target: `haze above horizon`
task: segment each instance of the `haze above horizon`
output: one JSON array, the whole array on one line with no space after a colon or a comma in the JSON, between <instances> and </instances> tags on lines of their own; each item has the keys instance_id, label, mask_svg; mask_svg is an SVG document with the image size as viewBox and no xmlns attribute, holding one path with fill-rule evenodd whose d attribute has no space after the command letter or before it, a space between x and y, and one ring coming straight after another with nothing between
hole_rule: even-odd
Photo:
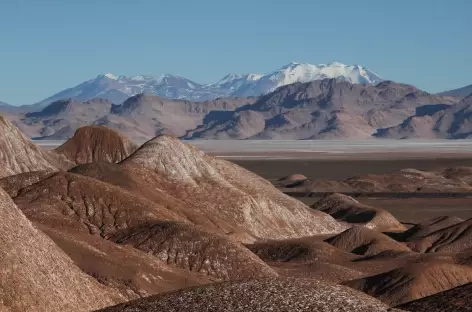
<instances>
[{"instance_id":1,"label":"haze above horizon","mask_svg":"<svg viewBox=\"0 0 472 312\"><path fill-rule=\"evenodd\" d=\"M2 71L0 78L0 100L15 105L35 103L59 91L108 72L118 75L158 75L166 73L182 76L200 83L207 83L218 80L230 73L267 73L293 61L315 64L337 62L362 65L386 79L412 84L425 91L434 92L457 88L470 84L472 44L468 39L472 25L469 13L472 9L472 2L465 0L424 2L400 0L395 2L351 1L338 1L334 3L304 0L286 1L270 0L228 2L214 0L169 2L145 0L134 2L115 0L92 1L26 0L9 1L1 0L0 27Z\"/></svg>"}]
</instances>

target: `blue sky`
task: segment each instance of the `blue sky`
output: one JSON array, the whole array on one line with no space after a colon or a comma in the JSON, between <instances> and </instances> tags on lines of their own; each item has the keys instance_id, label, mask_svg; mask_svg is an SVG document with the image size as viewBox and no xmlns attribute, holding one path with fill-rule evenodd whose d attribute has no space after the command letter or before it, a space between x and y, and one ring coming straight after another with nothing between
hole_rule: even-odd
<instances>
[{"instance_id":1,"label":"blue sky","mask_svg":"<svg viewBox=\"0 0 472 312\"><path fill-rule=\"evenodd\" d=\"M75 0L0 0L0 101L18 105L37 102L65 88L74 86L101 73L111 72L118 75L148 74L157 75L164 73L177 74L201 83L216 81L231 72L241 73L252 72L265 73L276 69L291 61L306 62L315 64L336 61L348 64L361 64L387 79L410 83L427 91L436 92L472 84L472 17L472 1L468 0L397 0L393 1L373 0L318 1L314 0L165 0Z\"/></svg>"}]
</instances>

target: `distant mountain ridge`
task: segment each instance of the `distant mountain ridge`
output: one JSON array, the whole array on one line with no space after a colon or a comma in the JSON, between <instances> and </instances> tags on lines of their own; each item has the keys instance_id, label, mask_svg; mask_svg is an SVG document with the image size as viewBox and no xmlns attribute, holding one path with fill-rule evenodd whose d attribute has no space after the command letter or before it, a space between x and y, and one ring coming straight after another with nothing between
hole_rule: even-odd
<instances>
[{"instance_id":1,"label":"distant mountain ridge","mask_svg":"<svg viewBox=\"0 0 472 312\"><path fill-rule=\"evenodd\" d=\"M418 112L406 119L399 125L378 130L375 136L381 138L393 138L397 139L418 138L425 138L432 139L436 138L455 139L468 139L472 138L472 93L456 104L441 107L432 110L428 113Z\"/></svg>"},{"instance_id":2,"label":"distant mountain ridge","mask_svg":"<svg viewBox=\"0 0 472 312\"><path fill-rule=\"evenodd\" d=\"M258 98L223 98L198 102L171 99L147 94L138 94L129 98L122 105L117 105L106 99L93 99L82 102L78 100L59 100L38 111L10 117L15 125L31 138L39 139L60 140L71 138L78 128L88 125L106 126L119 131L136 141L140 142L161 134L169 134L185 139L366 139L376 137L395 138L399 136L393 131L383 130L399 126L413 116L420 118L426 117L446 111L457 103L458 99L430 94L410 85L387 81L383 81L374 86L369 84L355 84L337 79L325 79L303 83L299 82L283 86L268 94ZM236 77L227 77L231 80Z\"/></svg>"},{"instance_id":3,"label":"distant mountain ridge","mask_svg":"<svg viewBox=\"0 0 472 312\"><path fill-rule=\"evenodd\" d=\"M145 75L133 76L117 76L110 73L98 76L75 86L59 92L33 106L38 110L55 101L65 99L74 99L85 101L95 98L107 99L116 104L121 104L128 98L137 94L144 93L172 99L180 99L199 102L224 97L239 97L260 96L272 92L278 87L297 82L306 82L331 78L361 84L376 84L384 80L375 73L360 65L346 65L335 62L328 64L313 65L305 63L298 63L292 62L266 75L256 74L229 74L217 82L206 84L197 83L186 78L174 75L166 74L157 77Z\"/></svg>"},{"instance_id":4,"label":"distant mountain ridge","mask_svg":"<svg viewBox=\"0 0 472 312\"><path fill-rule=\"evenodd\" d=\"M438 93L438 95L443 96L449 96L460 97L464 98L471 94L472 94L472 84L461 88L451 90Z\"/></svg>"}]
</instances>

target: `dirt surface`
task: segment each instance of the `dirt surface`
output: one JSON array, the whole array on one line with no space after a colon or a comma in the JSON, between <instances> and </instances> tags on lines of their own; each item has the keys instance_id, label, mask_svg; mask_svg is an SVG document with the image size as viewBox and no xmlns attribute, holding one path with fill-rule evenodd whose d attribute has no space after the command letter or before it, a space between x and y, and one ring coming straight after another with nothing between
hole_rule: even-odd
<instances>
[{"instance_id":1,"label":"dirt surface","mask_svg":"<svg viewBox=\"0 0 472 312\"><path fill-rule=\"evenodd\" d=\"M257 279L213 284L207 286L191 288L134 301L101 310L105 312L154 312L175 311L200 312L204 311L221 312L231 311L238 312L248 311L261 312L311 311L327 312L332 311L359 311L367 312L396 311L376 300L361 293L346 287L329 284L310 279L286 279Z\"/></svg>"},{"instance_id":2,"label":"dirt surface","mask_svg":"<svg viewBox=\"0 0 472 312\"><path fill-rule=\"evenodd\" d=\"M350 159L305 159L301 158L285 159L231 159L231 161L275 183L282 177L289 176L297 173L302 174L311 180L338 180L360 175L388 173L407 168L413 168L421 170L433 170L444 168L463 166L472 166L472 157L466 157L457 155L453 157L422 157L394 159L382 159L382 154L376 154L377 159L361 159L354 157ZM469 198L465 197L461 198L390 198L364 197L356 199L363 204L385 209L402 222L407 223L416 223L424 220L442 216L454 216L466 219L472 217L472 196ZM320 199L320 197L296 197L301 201L310 206Z\"/></svg>"},{"instance_id":3,"label":"dirt surface","mask_svg":"<svg viewBox=\"0 0 472 312\"><path fill-rule=\"evenodd\" d=\"M404 158L408 155L398 155L398 159L393 159L387 155L377 153L363 159L355 155L351 157L329 157L332 155L325 155L323 159L305 158L279 159L262 159L232 158L231 161L271 181L275 181L283 177L298 173L303 175L312 180L332 180L345 179L358 175L387 173L407 168L414 168L420 170L431 170L441 168L464 166L472 166L472 155L444 155L440 157L425 155L421 156L411 154L411 158Z\"/></svg>"}]
</instances>

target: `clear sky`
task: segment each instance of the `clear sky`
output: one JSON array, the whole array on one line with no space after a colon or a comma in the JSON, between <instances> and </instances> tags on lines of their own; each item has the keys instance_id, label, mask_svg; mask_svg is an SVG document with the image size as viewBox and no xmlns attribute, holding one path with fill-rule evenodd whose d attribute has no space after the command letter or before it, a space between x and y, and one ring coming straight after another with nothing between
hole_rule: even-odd
<instances>
[{"instance_id":1,"label":"clear sky","mask_svg":"<svg viewBox=\"0 0 472 312\"><path fill-rule=\"evenodd\" d=\"M336 61L348 64L362 64L386 79L410 83L427 91L436 92L472 84L472 0L340 0L334 1L320 0L66 0L0 0L0 101L17 105L37 102L65 88L74 86L99 74L111 72L117 75L159 74L166 73L180 75L201 83L212 82L231 72L242 73L250 72L265 73L276 69L292 61L305 62L315 64Z\"/></svg>"}]
</instances>

